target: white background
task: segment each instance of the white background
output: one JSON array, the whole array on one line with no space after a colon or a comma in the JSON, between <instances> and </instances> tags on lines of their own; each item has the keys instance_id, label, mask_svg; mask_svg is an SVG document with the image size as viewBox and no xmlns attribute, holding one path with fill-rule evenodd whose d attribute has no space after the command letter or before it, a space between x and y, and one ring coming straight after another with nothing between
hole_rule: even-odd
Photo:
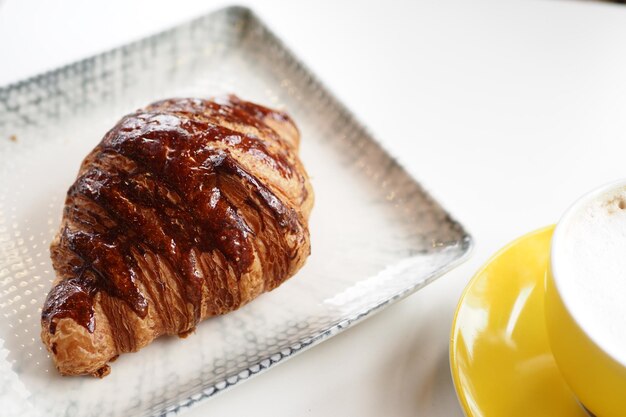
<instances>
[{"instance_id":1,"label":"white background","mask_svg":"<svg viewBox=\"0 0 626 417\"><path fill-rule=\"evenodd\" d=\"M260 1L248 3L268 24L353 111L445 207L466 226L476 239L476 249L468 262L425 289L357 326L272 370L202 404L184 415L280 416L462 416L451 381L448 360L448 338L455 305L465 284L495 250L520 234L556 221L565 208L578 196L604 182L626 176L626 7L607 3L558 0L305 1ZM156 32L226 4L218 1L114 0L100 1L0 0L0 84L11 82Z\"/></svg>"}]
</instances>

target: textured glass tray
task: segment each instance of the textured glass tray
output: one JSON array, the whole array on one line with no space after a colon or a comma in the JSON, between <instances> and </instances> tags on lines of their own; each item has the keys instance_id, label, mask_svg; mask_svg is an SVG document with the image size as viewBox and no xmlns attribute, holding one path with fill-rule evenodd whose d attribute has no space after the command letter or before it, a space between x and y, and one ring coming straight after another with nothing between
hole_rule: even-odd
<instances>
[{"instance_id":1,"label":"textured glass tray","mask_svg":"<svg viewBox=\"0 0 626 417\"><path fill-rule=\"evenodd\" d=\"M177 412L253 376L333 335L427 284L464 259L472 243L468 235L372 138L350 114L248 9L233 7L216 12L169 31L37 77L0 89L0 406L2 415L81 416L163 415ZM121 116L152 101L172 96L211 96L232 91L243 98L286 109L298 123L302 134L302 158L311 176L317 197L310 224L313 252L305 267L284 285L236 312L201 323L195 333L183 341L175 337L159 339L138 353L123 355L112 366L112 373L102 380L87 377L65 378L58 375L39 338L41 306L54 277L47 248L58 226L66 190L74 180L80 161Z\"/></svg>"}]
</instances>

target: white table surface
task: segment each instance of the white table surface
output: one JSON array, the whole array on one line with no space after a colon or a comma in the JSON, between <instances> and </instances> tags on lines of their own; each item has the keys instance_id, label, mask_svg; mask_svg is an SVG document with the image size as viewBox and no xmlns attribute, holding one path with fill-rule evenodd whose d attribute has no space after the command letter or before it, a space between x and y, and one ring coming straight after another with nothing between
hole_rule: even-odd
<instances>
[{"instance_id":1,"label":"white table surface","mask_svg":"<svg viewBox=\"0 0 626 417\"><path fill-rule=\"evenodd\" d=\"M558 220L559 215L579 195L604 182L626 176L626 7L607 3L559 0L299 1L260 0L249 4L359 117L381 141L473 235L477 244L471 259L424 290L286 363L183 414L190 417L209 415L254 416L462 416L452 385L448 362L448 338L454 310L461 291L476 270L498 248L518 235ZM71 1L0 0L0 84L5 84L147 35L221 6L224 2L193 0L145 0Z\"/></svg>"}]
</instances>

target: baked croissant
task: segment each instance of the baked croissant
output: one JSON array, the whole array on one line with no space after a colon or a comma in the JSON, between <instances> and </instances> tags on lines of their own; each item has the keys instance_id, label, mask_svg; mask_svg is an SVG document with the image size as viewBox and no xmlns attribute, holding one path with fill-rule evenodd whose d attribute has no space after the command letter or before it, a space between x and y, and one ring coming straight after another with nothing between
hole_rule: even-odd
<instances>
[{"instance_id":1,"label":"baked croissant","mask_svg":"<svg viewBox=\"0 0 626 417\"><path fill-rule=\"evenodd\" d=\"M274 289L299 270L310 253L308 219L313 203L313 192L307 175L298 157L299 131L287 114L229 96L222 99L170 99L154 103L123 118L82 162L77 179L68 191L60 229L51 245L51 259L57 275L42 311L42 339L62 375L90 374L101 378L110 372L109 362L122 353L137 351L159 336L176 334L183 337L194 330L200 320L237 309L264 292Z\"/></svg>"}]
</instances>

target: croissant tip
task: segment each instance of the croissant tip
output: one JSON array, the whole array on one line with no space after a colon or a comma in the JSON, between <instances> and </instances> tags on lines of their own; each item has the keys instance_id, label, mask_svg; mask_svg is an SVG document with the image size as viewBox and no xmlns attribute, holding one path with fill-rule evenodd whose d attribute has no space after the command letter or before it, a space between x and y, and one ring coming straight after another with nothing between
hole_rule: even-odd
<instances>
[{"instance_id":1,"label":"croissant tip","mask_svg":"<svg viewBox=\"0 0 626 417\"><path fill-rule=\"evenodd\" d=\"M191 328L191 329L178 333L178 337L182 339L187 338L190 334L195 333L196 329L196 327Z\"/></svg>"},{"instance_id":2,"label":"croissant tip","mask_svg":"<svg viewBox=\"0 0 626 417\"><path fill-rule=\"evenodd\" d=\"M103 366L97 370L92 374L93 376L101 379L110 374L111 370L110 366L109 365L105 365Z\"/></svg>"}]
</instances>

